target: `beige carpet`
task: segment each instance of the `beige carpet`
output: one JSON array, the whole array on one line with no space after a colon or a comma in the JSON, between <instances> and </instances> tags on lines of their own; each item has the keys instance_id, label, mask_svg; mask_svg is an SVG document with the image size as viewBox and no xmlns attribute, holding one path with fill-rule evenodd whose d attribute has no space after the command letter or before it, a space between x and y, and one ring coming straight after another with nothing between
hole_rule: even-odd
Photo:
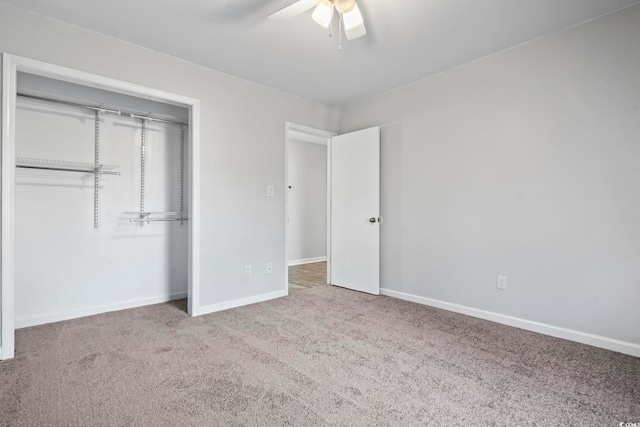
<instances>
[{"instance_id":1,"label":"beige carpet","mask_svg":"<svg viewBox=\"0 0 640 427\"><path fill-rule=\"evenodd\" d=\"M620 422L640 422L640 359L532 333L387 297L375 297L325 285L293 293L289 297L192 319L184 311L184 302L157 305L18 330L16 359L0 363L0 426L281 426L618 426Z\"/></svg>"}]
</instances>

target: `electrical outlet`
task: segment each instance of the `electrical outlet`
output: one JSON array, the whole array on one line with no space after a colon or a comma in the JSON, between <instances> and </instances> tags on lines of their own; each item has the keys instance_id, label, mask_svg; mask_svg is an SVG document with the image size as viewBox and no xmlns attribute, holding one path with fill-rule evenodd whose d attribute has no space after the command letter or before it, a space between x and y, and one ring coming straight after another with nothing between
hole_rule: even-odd
<instances>
[{"instance_id":1,"label":"electrical outlet","mask_svg":"<svg viewBox=\"0 0 640 427\"><path fill-rule=\"evenodd\" d=\"M497 278L497 288L501 290L507 290L507 278L506 276L498 275Z\"/></svg>"},{"instance_id":2,"label":"electrical outlet","mask_svg":"<svg viewBox=\"0 0 640 427\"><path fill-rule=\"evenodd\" d=\"M252 276L252 267L250 265L246 265L245 268L245 276L247 277Z\"/></svg>"},{"instance_id":3,"label":"electrical outlet","mask_svg":"<svg viewBox=\"0 0 640 427\"><path fill-rule=\"evenodd\" d=\"M269 197L273 197L274 195L274 186L272 185L268 185L267 188L267 196Z\"/></svg>"},{"instance_id":4,"label":"electrical outlet","mask_svg":"<svg viewBox=\"0 0 640 427\"><path fill-rule=\"evenodd\" d=\"M266 272L267 274L271 274L273 271L273 264L271 263L267 263L266 266Z\"/></svg>"}]
</instances>

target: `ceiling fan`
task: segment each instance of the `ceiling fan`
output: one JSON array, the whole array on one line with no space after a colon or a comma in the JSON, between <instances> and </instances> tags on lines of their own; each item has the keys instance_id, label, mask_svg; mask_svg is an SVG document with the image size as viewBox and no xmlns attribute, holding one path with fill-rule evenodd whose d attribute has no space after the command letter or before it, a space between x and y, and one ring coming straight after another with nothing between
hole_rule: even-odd
<instances>
[{"instance_id":1,"label":"ceiling fan","mask_svg":"<svg viewBox=\"0 0 640 427\"><path fill-rule=\"evenodd\" d=\"M349 41L363 36L367 33L362 15L357 4L356 0L298 0L292 4L277 11L268 16L274 20L284 20L292 18L310 9L315 7L312 17L314 21L325 28L332 28L333 19L336 11L339 18L339 27L340 43L338 49L342 51L341 40L342 30ZM332 36L332 29L328 35Z\"/></svg>"}]
</instances>

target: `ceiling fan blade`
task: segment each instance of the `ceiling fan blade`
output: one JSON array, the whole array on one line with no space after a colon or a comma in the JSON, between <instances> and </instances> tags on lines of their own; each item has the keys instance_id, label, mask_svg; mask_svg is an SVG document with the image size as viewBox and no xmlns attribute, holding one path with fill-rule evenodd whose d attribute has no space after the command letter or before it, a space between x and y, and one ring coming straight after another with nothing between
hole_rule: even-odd
<instances>
[{"instance_id":1,"label":"ceiling fan blade","mask_svg":"<svg viewBox=\"0 0 640 427\"><path fill-rule=\"evenodd\" d=\"M277 20L284 20L292 18L316 6L317 2L316 0L298 0L298 1L273 13L268 16L270 19Z\"/></svg>"},{"instance_id":2,"label":"ceiling fan blade","mask_svg":"<svg viewBox=\"0 0 640 427\"><path fill-rule=\"evenodd\" d=\"M359 25L348 29L346 28L344 29L346 37L348 40L352 40L363 36L367 34L367 32L364 23L362 23Z\"/></svg>"}]
</instances>

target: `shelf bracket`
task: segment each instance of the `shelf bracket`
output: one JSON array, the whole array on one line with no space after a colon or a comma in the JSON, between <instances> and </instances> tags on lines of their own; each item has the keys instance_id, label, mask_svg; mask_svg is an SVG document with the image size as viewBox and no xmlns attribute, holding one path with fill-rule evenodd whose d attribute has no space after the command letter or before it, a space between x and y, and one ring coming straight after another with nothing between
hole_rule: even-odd
<instances>
[{"instance_id":1,"label":"shelf bracket","mask_svg":"<svg viewBox=\"0 0 640 427\"><path fill-rule=\"evenodd\" d=\"M145 212L145 180L146 158L146 119L141 117L141 179L140 202L140 212ZM145 223L141 222L141 227Z\"/></svg>"},{"instance_id":2,"label":"shelf bracket","mask_svg":"<svg viewBox=\"0 0 640 427\"><path fill-rule=\"evenodd\" d=\"M99 192L100 178L102 166L100 164L99 138L100 130L100 116L101 112L98 110L95 111L94 152L94 165L95 169L94 180L94 229L97 229L99 226Z\"/></svg>"},{"instance_id":3,"label":"shelf bracket","mask_svg":"<svg viewBox=\"0 0 640 427\"><path fill-rule=\"evenodd\" d=\"M181 125L181 134L180 157L180 212L183 213L184 211L184 183L185 161L185 127ZM184 224L184 221L181 214L180 226Z\"/></svg>"}]
</instances>

